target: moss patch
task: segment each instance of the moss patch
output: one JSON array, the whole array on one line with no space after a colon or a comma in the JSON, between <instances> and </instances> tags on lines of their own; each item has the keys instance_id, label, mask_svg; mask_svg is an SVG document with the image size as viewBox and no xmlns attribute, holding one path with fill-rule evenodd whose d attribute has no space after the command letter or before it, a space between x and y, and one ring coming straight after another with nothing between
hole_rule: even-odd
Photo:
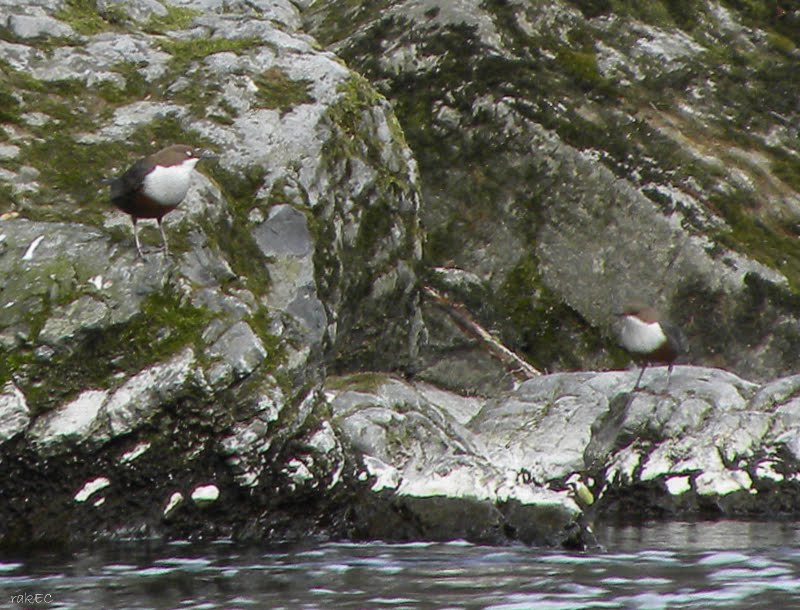
<instances>
[{"instance_id":1,"label":"moss patch","mask_svg":"<svg viewBox=\"0 0 800 610\"><path fill-rule=\"evenodd\" d=\"M228 52L240 54L250 49L263 45L264 41L254 37L250 37L234 39L222 38L208 38L201 37L189 39L168 39L160 42L161 48L172 56L169 67L170 73L174 75L183 74L193 62L200 60L217 53Z\"/></svg>"},{"instance_id":2,"label":"moss patch","mask_svg":"<svg viewBox=\"0 0 800 610\"><path fill-rule=\"evenodd\" d=\"M184 29L191 25L195 18L203 12L193 9L166 4L167 14L162 16L153 14L143 28L146 31L152 33L165 33L169 31Z\"/></svg>"},{"instance_id":3,"label":"moss patch","mask_svg":"<svg viewBox=\"0 0 800 610\"><path fill-rule=\"evenodd\" d=\"M310 80L291 80L283 70L276 67L272 67L252 79L258 88L256 96L256 105L262 108L275 109L283 113L300 104L312 103L314 101L309 92L312 84Z\"/></svg>"},{"instance_id":4,"label":"moss patch","mask_svg":"<svg viewBox=\"0 0 800 610\"><path fill-rule=\"evenodd\" d=\"M103 12L99 11L95 0L65 0L62 9L56 13L55 17L69 25L80 34L87 35L93 35L101 32L115 29L124 22L127 17L123 8L111 5Z\"/></svg>"},{"instance_id":5,"label":"moss patch","mask_svg":"<svg viewBox=\"0 0 800 610\"><path fill-rule=\"evenodd\" d=\"M0 353L0 381L8 380L12 376L25 395L32 411L38 413L61 403L78 392L91 387L105 387L116 374L136 372L149 365L166 359L187 345L196 344L200 348L200 334L214 315L206 310L184 304L170 292L151 294L143 300L140 313L129 322L121 326L100 331L89 331L71 346L65 346L47 361L41 361L29 348Z\"/></svg>"},{"instance_id":6,"label":"moss patch","mask_svg":"<svg viewBox=\"0 0 800 610\"><path fill-rule=\"evenodd\" d=\"M384 373L366 372L349 375L337 376L331 376L326 379L325 385L327 389L334 391L352 391L370 393L375 393L386 383L392 380L391 376Z\"/></svg>"},{"instance_id":7,"label":"moss patch","mask_svg":"<svg viewBox=\"0 0 800 610\"><path fill-rule=\"evenodd\" d=\"M570 370L581 369L586 357L597 359L597 354L606 352L610 354L614 366L621 366L629 360L620 349L608 342L577 313L544 285L539 274L537 263L533 257L526 257L521 260L508 275L497 296L498 311L508 317L513 333L505 332L504 341L514 349L524 353L538 366L548 370Z\"/></svg>"}]
</instances>

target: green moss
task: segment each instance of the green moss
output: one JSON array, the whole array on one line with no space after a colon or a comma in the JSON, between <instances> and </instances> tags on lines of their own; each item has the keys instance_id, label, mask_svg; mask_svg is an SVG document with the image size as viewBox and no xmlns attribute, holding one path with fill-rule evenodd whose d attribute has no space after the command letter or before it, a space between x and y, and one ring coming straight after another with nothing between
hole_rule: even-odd
<instances>
[{"instance_id":1,"label":"green moss","mask_svg":"<svg viewBox=\"0 0 800 610\"><path fill-rule=\"evenodd\" d=\"M223 38L208 38L201 37L188 39L172 39L161 41L160 45L163 50L171 55L170 70L172 74L184 74L190 64L216 53L229 52L240 54L265 44L263 40L253 37L233 39Z\"/></svg>"},{"instance_id":2,"label":"green moss","mask_svg":"<svg viewBox=\"0 0 800 610\"><path fill-rule=\"evenodd\" d=\"M85 222L99 223L101 219L99 204L103 198L101 180L106 159L121 155L123 148L119 144L109 143L82 144L76 141L66 131L55 129L47 140L31 140L22 148L20 158L40 172L38 180L42 186L24 210L25 216L38 220L55 221L72 220L79 212Z\"/></svg>"},{"instance_id":3,"label":"green moss","mask_svg":"<svg viewBox=\"0 0 800 610\"><path fill-rule=\"evenodd\" d=\"M139 314L126 324L101 331L90 331L84 334L76 344L64 348L48 360L41 362L29 348L19 349L9 353L0 353L0 380L13 376L26 397L32 411L36 413L47 410L89 387L106 387L118 373L133 373L151 364L165 360L185 346L195 344L199 352L201 347L200 334L213 316L206 310L183 304L172 292L152 293L144 299Z\"/></svg>"},{"instance_id":4,"label":"green moss","mask_svg":"<svg viewBox=\"0 0 800 610\"><path fill-rule=\"evenodd\" d=\"M20 102L14 94L14 90L6 80L2 79L0 82L0 123L17 123L20 121L21 107ZM5 72L7 66L0 62L0 68Z\"/></svg>"},{"instance_id":5,"label":"green moss","mask_svg":"<svg viewBox=\"0 0 800 610\"><path fill-rule=\"evenodd\" d=\"M92 35L113 29L125 21L127 16L121 7L112 6L102 13L98 9L96 0L65 0L63 7L56 13L55 17L69 25L80 34L87 35Z\"/></svg>"},{"instance_id":6,"label":"green moss","mask_svg":"<svg viewBox=\"0 0 800 610\"><path fill-rule=\"evenodd\" d=\"M365 137L367 130L364 124L364 114L372 110L382 99L379 93L361 75L355 75L337 87L341 97L331 107L328 112L328 118L341 132L343 136L330 139L328 146L334 145L338 150L327 149L326 153L334 155L341 152L345 159L354 154L360 154L364 152L365 141L372 140Z\"/></svg>"},{"instance_id":7,"label":"green moss","mask_svg":"<svg viewBox=\"0 0 800 610\"><path fill-rule=\"evenodd\" d=\"M171 31L184 29L191 25L194 20L197 16L202 15L203 12L193 9L166 4L167 14L162 16L153 14L143 28L146 32L153 33L164 33Z\"/></svg>"},{"instance_id":8,"label":"green moss","mask_svg":"<svg viewBox=\"0 0 800 610\"><path fill-rule=\"evenodd\" d=\"M370 393L377 392L383 385L392 380L392 377L388 374L376 372L366 372L348 375L336 376L329 376L325 383L326 389L339 392L344 391L352 391Z\"/></svg>"},{"instance_id":9,"label":"green moss","mask_svg":"<svg viewBox=\"0 0 800 610\"><path fill-rule=\"evenodd\" d=\"M596 358L599 353L608 352L617 367L629 361L615 345L607 343L584 319L544 285L539 274L537 261L531 256L522 258L507 276L496 297L497 313L506 318L512 331L507 331L503 341L514 349L522 352L536 365L547 370L558 369L562 370L581 369L587 356Z\"/></svg>"},{"instance_id":10,"label":"green moss","mask_svg":"<svg viewBox=\"0 0 800 610\"><path fill-rule=\"evenodd\" d=\"M256 96L256 107L275 109L283 113L300 104L312 103L314 101L310 94L312 82L308 80L291 80L283 70L276 67L272 67L259 75L255 76L253 80L258 89Z\"/></svg>"},{"instance_id":11,"label":"green moss","mask_svg":"<svg viewBox=\"0 0 800 610\"><path fill-rule=\"evenodd\" d=\"M614 93L614 87L611 81L602 76L599 70L596 53L592 50L560 49L556 56L556 60L563 72L572 78L580 88L586 91L596 91L608 95Z\"/></svg>"},{"instance_id":12,"label":"green moss","mask_svg":"<svg viewBox=\"0 0 800 610\"><path fill-rule=\"evenodd\" d=\"M710 206L724 218L729 228L719 233L715 237L718 242L734 250L748 255L766 265L783 273L788 278L792 291L800 293L800 245L796 228L781 224L778 220L760 217L757 201L750 192L738 192L713 195L709 201Z\"/></svg>"},{"instance_id":13,"label":"green moss","mask_svg":"<svg viewBox=\"0 0 800 610\"><path fill-rule=\"evenodd\" d=\"M371 22L391 5L391 0L375 0L366 3L360 0L343 0L335 3L325 2L316 2L305 12L308 19L313 20L318 14L322 14L322 19L317 28L316 35L323 45L327 46L336 41L340 41L356 31L361 25Z\"/></svg>"},{"instance_id":14,"label":"green moss","mask_svg":"<svg viewBox=\"0 0 800 610\"><path fill-rule=\"evenodd\" d=\"M217 110L209 112L207 116L211 119L222 125L232 125L239 114L238 110L225 100L221 99L217 105Z\"/></svg>"},{"instance_id":15,"label":"green moss","mask_svg":"<svg viewBox=\"0 0 800 610\"><path fill-rule=\"evenodd\" d=\"M797 49L797 45L788 37L782 34L775 32L768 32L767 37L770 47L779 53L791 58Z\"/></svg>"},{"instance_id":16,"label":"green moss","mask_svg":"<svg viewBox=\"0 0 800 610\"><path fill-rule=\"evenodd\" d=\"M773 161L771 167L773 174L779 178L794 190L800 193L800 158L793 156L786 155Z\"/></svg>"},{"instance_id":17,"label":"green moss","mask_svg":"<svg viewBox=\"0 0 800 610\"><path fill-rule=\"evenodd\" d=\"M248 214L257 203L255 199L256 194L263 185L266 171L263 167L252 166L246 173L232 173L218 165L208 167L207 174L214 180L227 202L233 221L230 225L217 225L208 228L207 234L226 255L227 259L243 286L258 296L267 295L270 287L270 280L266 265L267 261L253 237L248 218Z\"/></svg>"}]
</instances>

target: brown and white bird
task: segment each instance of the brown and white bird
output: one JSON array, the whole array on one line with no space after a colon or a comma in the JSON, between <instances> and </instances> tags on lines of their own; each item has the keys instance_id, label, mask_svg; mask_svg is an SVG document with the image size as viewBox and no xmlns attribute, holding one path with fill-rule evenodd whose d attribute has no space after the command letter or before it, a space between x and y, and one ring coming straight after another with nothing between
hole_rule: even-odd
<instances>
[{"instance_id":1,"label":"brown and white bird","mask_svg":"<svg viewBox=\"0 0 800 610\"><path fill-rule=\"evenodd\" d=\"M621 344L642 367L634 388L636 390L648 365L653 364L668 365L668 385L674 363L683 350L683 338L680 330L675 326L662 320L654 308L638 304L633 304L625 307L623 311L617 314L620 320L619 325L619 336Z\"/></svg>"},{"instance_id":2,"label":"brown and white bird","mask_svg":"<svg viewBox=\"0 0 800 610\"><path fill-rule=\"evenodd\" d=\"M189 188L191 176L196 164L202 159L213 156L200 149L184 145L172 145L137 161L121 176L105 180L110 186L110 195L112 203L124 212L130 215L133 223L135 242L139 256L144 257L139 240L137 221L141 219L155 219L159 226L165 255L169 254L167 241L162 224L162 217L174 209L183 201Z\"/></svg>"}]
</instances>

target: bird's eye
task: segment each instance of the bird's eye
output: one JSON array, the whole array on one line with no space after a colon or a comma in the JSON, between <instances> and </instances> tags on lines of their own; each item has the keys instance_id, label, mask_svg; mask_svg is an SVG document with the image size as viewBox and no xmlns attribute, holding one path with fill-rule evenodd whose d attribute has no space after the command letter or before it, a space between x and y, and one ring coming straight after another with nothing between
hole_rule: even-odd
<instances>
[{"instance_id":1,"label":"bird's eye","mask_svg":"<svg viewBox=\"0 0 800 610\"><path fill-rule=\"evenodd\" d=\"M193 151L189 150L187 150L186 153L187 157L191 157L193 155Z\"/></svg>"}]
</instances>

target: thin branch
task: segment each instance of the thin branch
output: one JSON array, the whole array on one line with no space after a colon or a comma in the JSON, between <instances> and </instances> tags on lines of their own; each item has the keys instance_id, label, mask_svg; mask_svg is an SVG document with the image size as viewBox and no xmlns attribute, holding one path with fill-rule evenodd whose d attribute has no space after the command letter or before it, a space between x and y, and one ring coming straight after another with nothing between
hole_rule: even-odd
<instances>
[{"instance_id":1,"label":"thin branch","mask_svg":"<svg viewBox=\"0 0 800 610\"><path fill-rule=\"evenodd\" d=\"M540 376L542 373L517 354L505 346L477 322L472 317L469 312L463 304L452 301L430 286L423 286L423 293L430 298L453 318L456 323L461 329L481 342L493 356L503 363L516 378L524 380Z\"/></svg>"}]
</instances>

